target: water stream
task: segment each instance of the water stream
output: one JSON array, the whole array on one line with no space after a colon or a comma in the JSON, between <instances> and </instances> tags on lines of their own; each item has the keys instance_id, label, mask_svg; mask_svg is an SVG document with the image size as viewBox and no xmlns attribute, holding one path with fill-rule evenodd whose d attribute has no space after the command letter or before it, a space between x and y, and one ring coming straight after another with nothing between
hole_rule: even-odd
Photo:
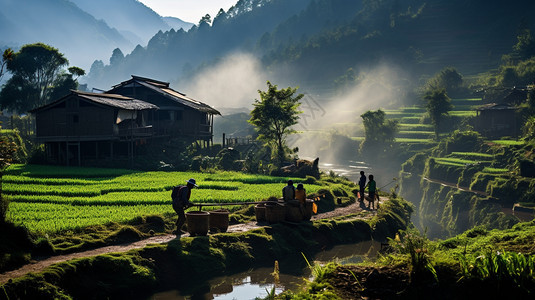
<instances>
[{"instance_id":1,"label":"water stream","mask_svg":"<svg viewBox=\"0 0 535 300\"><path fill-rule=\"evenodd\" d=\"M292 290L296 291L304 285L304 279L308 278L311 279L311 273L304 258L299 262L292 261L288 262L281 261L279 264L280 271L277 283L273 274L274 268L258 268L227 276L218 277L191 288L187 291L172 290L159 292L148 298L151 300L183 300L187 299L196 300L202 300L215 299L219 300L232 299L253 299L266 297L274 287L277 294L287 290ZM321 264L332 261L336 261L341 264L355 263L363 261L365 259L374 259L380 248L380 243L372 241L361 242L361 243L346 245L339 245L319 253L312 258L306 258L310 261Z\"/></svg>"}]
</instances>

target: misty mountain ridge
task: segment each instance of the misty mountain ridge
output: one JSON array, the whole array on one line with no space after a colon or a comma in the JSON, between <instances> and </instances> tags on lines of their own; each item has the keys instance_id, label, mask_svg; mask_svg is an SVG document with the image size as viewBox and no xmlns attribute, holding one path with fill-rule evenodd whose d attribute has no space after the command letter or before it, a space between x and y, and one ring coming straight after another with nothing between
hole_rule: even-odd
<instances>
[{"instance_id":1,"label":"misty mountain ridge","mask_svg":"<svg viewBox=\"0 0 535 300\"><path fill-rule=\"evenodd\" d=\"M91 1L79 0L26 0L22 1L8 0L0 0L0 46L16 48L28 43L42 42L59 49L70 61L71 65L80 66L88 71L91 64L95 59L102 59L109 58L113 49L120 48L127 52L132 51L137 43L145 45L150 38L160 30L168 30L180 24L187 28L192 25L186 22L180 23L181 19L166 20L152 10L136 0L95 0Z\"/></svg>"},{"instance_id":2,"label":"misty mountain ridge","mask_svg":"<svg viewBox=\"0 0 535 300\"><path fill-rule=\"evenodd\" d=\"M136 44L146 45L149 39L161 30L166 31L172 28L178 29L183 28L187 31L193 24L185 22L177 18L164 18L142 3L136 0L70 0L83 10L88 12L96 18L104 20L109 26L115 28L126 37L130 37L130 41ZM168 23L171 22L173 26Z\"/></svg>"},{"instance_id":3,"label":"misty mountain ridge","mask_svg":"<svg viewBox=\"0 0 535 300\"><path fill-rule=\"evenodd\" d=\"M146 47L130 53L120 64L108 65L91 72L86 79L90 86L107 86L137 73L186 86L225 62L226 57L245 52L261 63L263 82L277 78L277 84L299 86L308 90L321 90L332 95L336 81L352 68L358 73L384 63L394 65L413 74L417 78L424 74L432 74L447 66L457 67L463 74L475 74L498 66L502 55L510 52L521 22L532 28L535 24L529 13L535 10L535 2L527 0L515 0L505 3L499 2L489 6L486 0L414 0L408 1L386 0L296 0L292 1L272 0L242 0L226 12L222 11L214 18L211 26L205 23L193 27L190 31L172 30L159 32L151 39Z\"/></svg>"}]
</instances>

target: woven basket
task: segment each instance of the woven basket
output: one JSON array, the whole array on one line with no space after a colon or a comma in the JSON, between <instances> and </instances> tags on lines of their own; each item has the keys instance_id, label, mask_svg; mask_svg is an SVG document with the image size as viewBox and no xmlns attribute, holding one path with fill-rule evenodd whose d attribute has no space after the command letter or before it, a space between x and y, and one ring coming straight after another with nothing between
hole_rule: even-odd
<instances>
[{"instance_id":1,"label":"woven basket","mask_svg":"<svg viewBox=\"0 0 535 300\"><path fill-rule=\"evenodd\" d=\"M301 222L303 219L303 214L302 209L298 200L291 200L293 201L288 201L286 204L286 209L285 220L291 222Z\"/></svg>"},{"instance_id":2,"label":"woven basket","mask_svg":"<svg viewBox=\"0 0 535 300\"><path fill-rule=\"evenodd\" d=\"M211 211L209 213L209 224L210 232L226 232L228 228L229 224L229 211L224 209L219 209L221 210L217 210Z\"/></svg>"},{"instance_id":3,"label":"woven basket","mask_svg":"<svg viewBox=\"0 0 535 300\"><path fill-rule=\"evenodd\" d=\"M265 210L266 219L269 223L273 224L274 223L279 223L285 220L286 210L286 208L284 204L272 203L266 203L266 212Z\"/></svg>"},{"instance_id":4,"label":"woven basket","mask_svg":"<svg viewBox=\"0 0 535 300\"><path fill-rule=\"evenodd\" d=\"M258 223L267 221L266 218L266 208L265 204L261 203L255 206L255 211L256 219Z\"/></svg>"},{"instance_id":5,"label":"woven basket","mask_svg":"<svg viewBox=\"0 0 535 300\"><path fill-rule=\"evenodd\" d=\"M209 218L210 216L208 212L200 211L191 211L186 213L187 229L191 236L201 235L202 236L207 235L209 228Z\"/></svg>"}]
</instances>

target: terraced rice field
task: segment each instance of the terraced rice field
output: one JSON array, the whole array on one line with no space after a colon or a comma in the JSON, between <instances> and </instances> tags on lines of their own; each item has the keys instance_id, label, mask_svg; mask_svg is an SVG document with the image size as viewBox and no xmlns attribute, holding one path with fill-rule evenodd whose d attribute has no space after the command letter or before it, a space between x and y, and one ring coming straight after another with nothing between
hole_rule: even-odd
<instances>
[{"instance_id":1,"label":"terraced rice field","mask_svg":"<svg viewBox=\"0 0 535 300\"><path fill-rule=\"evenodd\" d=\"M271 196L280 196L282 188L289 178L252 175L233 172L207 173L183 172L136 172L131 170L43 166L27 165L12 165L5 171L3 178L3 193L10 201L8 218L17 224L22 224L32 231L45 232L56 232L111 222L125 222L140 216L158 214L174 213L171 206L170 191L174 185L184 184L190 178L195 178L200 188L193 190L191 201L197 203L251 202L263 200ZM321 189L319 185L304 184L309 194ZM297 183L304 179L294 178Z\"/></svg>"},{"instance_id":2,"label":"terraced rice field","mask_svg":"<svg viewBox=\"0 0 535 300\"><path fill-rule=\"evenodd\" d=\"M491 167L494 157L493 155L485 153L471 152L453 152L446 157L440 158L434 158L435 162L439 164L460 167L464 168L468 165L482 165L483 167L481 172L485 173L494 174L502 174L510 171L506 168L501 168Z\"/></svg>"}]
</instances>

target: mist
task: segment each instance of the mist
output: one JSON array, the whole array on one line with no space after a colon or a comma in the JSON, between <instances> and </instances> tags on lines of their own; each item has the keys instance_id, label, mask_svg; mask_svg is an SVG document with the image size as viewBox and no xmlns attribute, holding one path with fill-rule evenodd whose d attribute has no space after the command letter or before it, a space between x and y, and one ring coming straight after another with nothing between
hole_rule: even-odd
<instances>
[{"instance_id":1,"label":"mist","mask_svg":"<svg viewBox=\"0 0 535 300\"><path fill-rule=\"evenodd\" d=\"M383 63L373 68L364 69L359 72L356 81L351 85L333 92L332 96L305 94L300 108L303 112L299 123L295 128L300 133L289 139L288 144L292 147L298 147L300 156L311 158L320 156L320 160L336 163L341 163L355 158L360 142L350 137L365 136L360 115L370 110L385 109L391 107L397 107L405 103L410 86L406 81L409 76L406 72L395 65Z\"/></svg>"},{"instance_id":2,"label":"mist","mask_svg":"<svg viewBox=\"0 0 535 300\"><path fill-rule=\"evenodd\" d=\"M218 109L224 110L230 108L246 108L250 110L255 99L259 99L258 90L265 90L268 77L267 73L263 71L260 61L251 54L243 53L236 53L225 57L215 64L197 74L182 88L187 94L193 98L206 103Z\"/></svg>"}]
</instances>

